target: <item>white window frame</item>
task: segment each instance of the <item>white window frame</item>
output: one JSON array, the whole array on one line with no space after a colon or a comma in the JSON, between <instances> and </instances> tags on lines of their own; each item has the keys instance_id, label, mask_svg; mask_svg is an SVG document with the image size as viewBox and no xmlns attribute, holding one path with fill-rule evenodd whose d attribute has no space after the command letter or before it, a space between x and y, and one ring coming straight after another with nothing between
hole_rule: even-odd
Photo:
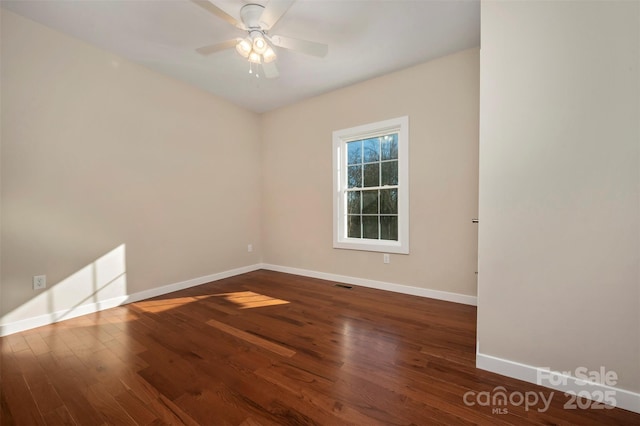
<instances>
[{"instance_id":1,"label":"white window frame","mask_svg":"<svg viewBox=\"0 0 640 426\"><path fill-rule=\"evenodd\" d=\"M333 187L334 191L333 204L333 247L339 249L346 249L403 254L409 254L409 121L408 116L396 118L340 130L333 132ZM398 132L398 241L347 237L347 190L347 143L354 141Z\"/></svg>"}]
</instances>

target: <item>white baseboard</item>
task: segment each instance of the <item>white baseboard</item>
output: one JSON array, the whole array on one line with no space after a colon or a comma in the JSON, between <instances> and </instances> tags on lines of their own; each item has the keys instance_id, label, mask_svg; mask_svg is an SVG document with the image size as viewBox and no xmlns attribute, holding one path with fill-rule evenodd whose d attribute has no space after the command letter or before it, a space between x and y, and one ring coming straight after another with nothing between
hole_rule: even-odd
<instances>
[{"instance_id":1,"label":"white baseboard","mask_svg":"<svg viewBox=\"0 0 640 426\"><path fill-rule=\"evenodd\" d=\"M255 264L201 277L185 281L147 290L129 295L124 303L131 303L166 294L188 288L223 279L239 275L261 269L261 264Z\"/></svg>"},{"instance_id":2,"label":"white baseboard","mask_svg":"<svg viewBox=\"0 0 640 426\"><path fill-rule=\"evenodd\" d=\"M262 269L293 274L326 280L383 290L435 299L475 306L477 305L477 297L468 295L428 289L361 278L346 276L315 271L270 264L261 264Z\"/></svg>"},{"instance_id":3,"label":"white baseboard","mask_svg":"<svg viewBox=\"0 0 640 426\"><path fill-rule=\"evenodd\" d=\"M406 294L476 306L477 298L473 296L427 289L366 279L269 264L255 264L244 267L192 279L102 301L94 303L90 303L71 308L29 318L9 323L0 324L0 336L4 336L93 313L125 304L142 300L238 275L260 269L264 269L333 281Z\"/></svg>"},{"instance_id":4,"label":"white baseboard","mask_svg":"<svg viewBox=\"0 0 640 426\"><path fill-rule=\"evenodd\" d=\"M601 396L606 395L612 397L616 407L622 408L633 412L640 413L640 393L630 391L602 384L585 381L575 377L558 372L548 371L547 369L532 366L488 355L476 353L476 364L477 368L545 387L562 392L568 392L583 396L596 401L602 401Z\"/></svg>"},{"instance_id":5,"label":"white baseboard","mask_svg":"<svg viewBox=\"0 0 640 426\"><path fill-rule=\"evenodd\" d=\"M176 291L196 286L234 276L257 270L261 268L260 263L248 266L200 277L131 294L105 300L99 302L86 304L75 307L17 321L10 323L0 324L0 337L70 319L108 309L122 305L162 295Z\"/></svg>"},{"instance_id":6,"label":"white baseboard","mask_svg":"<svg viewBox=\"0 0 640 426\"><path fill-rule=\"evenodd\" d=\"M80 316L112 308L126 303L128 296L122 296L115 298L107 299L99 302L80 305L67 310L62 310L46 314L28 318L10 323L0 324L0 337L55 323Z\"/></svg>"}]
</instances>

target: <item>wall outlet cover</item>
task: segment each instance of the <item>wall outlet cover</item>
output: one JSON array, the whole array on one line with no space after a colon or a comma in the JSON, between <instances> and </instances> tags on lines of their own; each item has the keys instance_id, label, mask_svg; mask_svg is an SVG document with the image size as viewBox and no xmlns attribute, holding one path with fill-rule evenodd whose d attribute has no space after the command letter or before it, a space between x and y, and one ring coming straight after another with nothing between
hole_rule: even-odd
<instances>
[{"instance_id":1,"label":"wall outlet cover","mask_svg":"<svg viewBox=\"0 0 640 426\"><path fill-rule=\"evenodd\" d=\"M33 287L33 290L40 290L46 288L46 275L38 275L33 277L32 283Z\"/></svg>"}]
</instances>

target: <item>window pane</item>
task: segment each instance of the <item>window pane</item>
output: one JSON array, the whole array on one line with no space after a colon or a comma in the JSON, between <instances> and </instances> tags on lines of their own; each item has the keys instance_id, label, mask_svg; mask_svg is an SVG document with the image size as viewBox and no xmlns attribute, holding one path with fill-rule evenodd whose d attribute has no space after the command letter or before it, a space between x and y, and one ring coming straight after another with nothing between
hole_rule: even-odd
<instances>
[{"instance_id":1,"label":"window pane","mask_svg":"<svg viewBox=\"0 0 640 426\"><path fill-rule=\"evenodd\" d=\"M380 190L380 214L398 214L398 208L397 189L387 189L385 190Z\"/></svg>"},{"instance_id":2,"label":"window pane","mask_svg":"<svg viewBox=\"0 0 640 426\"><path fill-rule=\"evenodd\" d=\"M347 236L350 238L361 238L361 216L349 215L348 218L348 225Z\"/></svg>"},{"instance_id":3,"label":"window pane","mask_svg":"<svg viewBox=\"0 0 640 426\"><path fill-rule=\"evenodd\" d=\"M348 212L350 214L361 214L361 192L359 191L347 192Z\"/></svg>"},{"instance_id":4,"label":"window pane","mask_svg":"<svg viewBox=\"0 0 640 426\"><path fill-rule=\"evenodd\" d=\"M398 133L395 134L387 135L381 138L382 139L381 146L381 159L383 160L398 159Z\"/></svg>"},{"instance_id":5,"label":"window pane","mask_svg":"<svg viewBox=\"0 0 640 426\"><path fill-rule=\"evenodd\" d=\"M398 241L398 216L380 216L380 239L385 240L391 240Z\"/></svg>"},{"instance_id":6,"label":"window pane","mask_svg":"<svg viewBox=\"0 0 640 426\"><path fill-rule=\"evenodd\" d=\"M378 186L380 185L379 181L379 177L380 163L374 163L372 164L366 164L362 167L364 167L364 186L367 187Z\"/></svg>"},{"instance_id":7,"label":"window pane","mask_svg":"<svg viewBox=\"0 0 640 426\"><path fill-rule=\"evenodd\" d=\"M355 166L348 166L348 188L358 187L362 187L362 165Z\"/></svg>"},{"instance_id":8,"label":"window pane","mask_svg":"<svg viewBox=\"0 0 640 426\"><path fill-rule=\"evenodd\" d=\"M362 141L356 141L354 142L347 143L347 151L348 149L347 162L349 164L353 164L362 163Z\"/></svg>"},{"instance_id":9,"label":"window pane","mask_svg":"<svg viewBox=\"0 0 640 426\"><path fill-rule=\"evenodd\" d=\"M381 163L381 186L388 185L398 185L398 161L390 161Z\"/></svg>"},{"instance_id":10,"label":"window pane","mask_svg":"<svg viewBox=\"0 0 640 426\"><path fill-rule=\"evenodd\" d=\"M408 201L408 168L409 164L408 147L409 137L408 117L404 116L374 123L364 124L347 129L337 130L332 133L333 161L333 247L339 249L351 249L405 254L409 252L408 242L404 239L409 234Z\"/></svg>"},{"instance_id":11,"label":"window pane","mask_svg":"<svg viewBox=\"0 0 640 426\"><path fill-rule=\"evenodd\" d=\"M370 162L379 161L380 157L380 138L374 138L372 139L368 139L363 141L364 161L362 162Z\"/></svg>"},{"instance_id":12,"label":"window pane","mask_svg":"<svg viewBox=\"0 0 640 426\"><path fill-rule=\"evenodd\" d=\"M362 216L363 224L363 238L374 239L379 239L378 228L378 216Z\"/></svg>"},{"instance_id":13,"label":"window pane","mask_svg":"<svg viewBox=\"0 0 640 426\"><path fill-rule=\"evenodd\" d=\"M378 193L377 189L372 191L363 191L362 198L363 201L362 206L362 214L378 214Z\"/></svg>"}]
</instances>

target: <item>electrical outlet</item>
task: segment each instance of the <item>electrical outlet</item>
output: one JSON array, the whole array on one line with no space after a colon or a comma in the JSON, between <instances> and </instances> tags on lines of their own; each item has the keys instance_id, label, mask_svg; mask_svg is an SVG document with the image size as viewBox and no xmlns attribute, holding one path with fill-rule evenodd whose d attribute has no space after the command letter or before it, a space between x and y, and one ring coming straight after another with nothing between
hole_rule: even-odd
<instances>
[{"instance_id":1,"label":"electrical outlet","mask_svg":"<svg viewBox=\"0 0 640 426\"><path fill-rule=\"evenodd\" d=\"M40 275L36 276L33 276L32 284L33 286L33 290L40 290L46 288L46 275Z\"/></svg>"},{"instance_id":2,"label":"electrical outlet","mask_svg":"<svg viewBox=\"0 0 640 426\"><path fill-rule=\"evenodd\" d=\"M252 244L248 244L247 249L248 252L253 252L253 246Z\"/></svg>"},{"instance_id":3,"label":"electrical outlet","mask_svg":"<svg viewBox=\"0 0 640 426\"><path fill-rule=\"evenodd\" d=\"M383 256L383 263L388 264L390 263L390 255L388 253L384 253Z\"/></svg>"}]
</instances>

